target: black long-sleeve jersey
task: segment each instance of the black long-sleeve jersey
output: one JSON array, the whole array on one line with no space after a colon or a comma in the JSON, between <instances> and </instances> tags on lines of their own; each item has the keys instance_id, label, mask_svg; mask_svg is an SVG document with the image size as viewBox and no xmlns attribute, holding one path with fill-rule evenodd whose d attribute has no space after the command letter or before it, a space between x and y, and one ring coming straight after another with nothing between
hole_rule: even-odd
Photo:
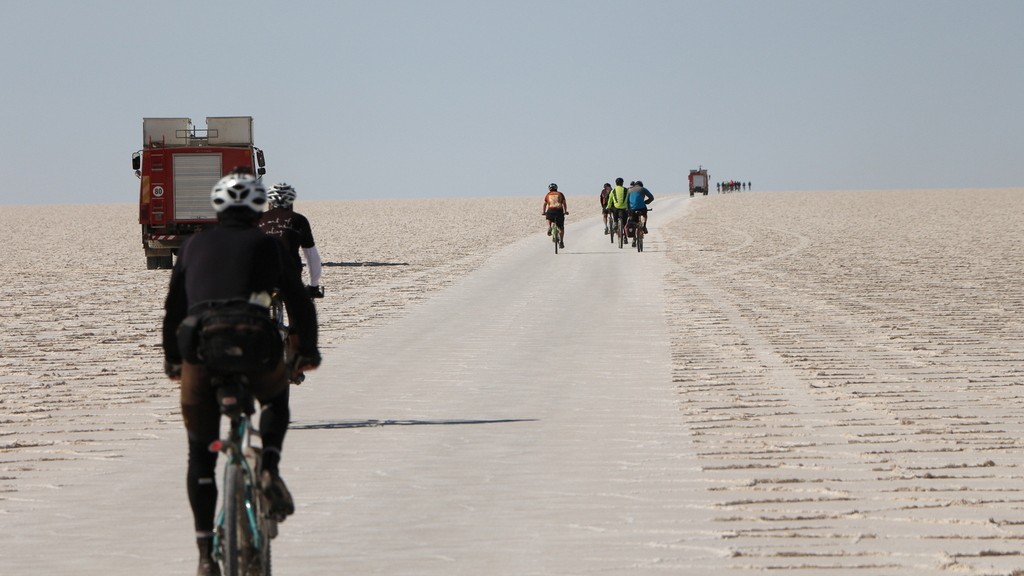
<instances>
[{"instance_id":1,"label":"black long-sleeve jersey","mask_svg":"<svg viewBox=\"0 0 1024 576\"><path fill-rule=\"evenodd\" d=\"M180 364L181 356L176 337L176 330L183 319L198 305L210 302L241 299L246 301L253 292L270 291L278 287L287 308L291 332L298 336L298 354L311 355L317 352L317 321L315 308L299 278L285 263L284 249L279 240L265 234L252 222L239 220L225 219L215 226L192 236L182 246L171 275L170 286L165 305L162 339L166 361Z\"/></svg>"}]
</instances>

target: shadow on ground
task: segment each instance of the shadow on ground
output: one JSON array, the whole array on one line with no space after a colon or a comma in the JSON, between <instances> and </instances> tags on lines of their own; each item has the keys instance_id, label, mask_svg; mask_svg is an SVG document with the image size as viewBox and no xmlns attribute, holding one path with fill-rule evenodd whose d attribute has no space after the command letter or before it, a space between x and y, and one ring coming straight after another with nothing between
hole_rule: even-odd
<instances>
[{"instance_id":1,"label":"shadow on ground","mask_svg":"<svg viewBox=\"0 0 1024 576\"><path fill-rule=\"evenodd\" d=\"M381 262L372 261L368 262L323 262L322 267L372 267L395 266L408 266L408 262Z\"/></svg>"},{"instance_id":2,"label":"shadow on ground","mask_svg":"<svg viewBox=\"0 0 1024 576\"><path fill-rule=\"evenodd\" d=\"M523 422L533 422L537 419L511 419L467 420L381 420L372 419L359 421L330 421L307 423L292 423L288 428L292 430L314 430L359 428L393 426L447 425L462 425L493 424Z\"/></svg>"}]
</instances>

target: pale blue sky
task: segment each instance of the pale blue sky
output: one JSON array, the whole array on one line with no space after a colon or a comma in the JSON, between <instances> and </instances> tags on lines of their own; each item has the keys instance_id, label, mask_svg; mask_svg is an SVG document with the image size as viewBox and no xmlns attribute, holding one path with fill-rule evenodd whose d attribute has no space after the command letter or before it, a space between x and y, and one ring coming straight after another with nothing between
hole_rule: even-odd
<instances>
[{"instance_id":1,"label":"pale blue sky","mask_svg":"<svg viewBox=\"0 0 1024 576\"><path fill-rule=\"evenodd\" d=\"M303 199L541 195L552 180L568 193L595 195L605 181L642 179L656 194L683 191L688 170L703 164L714 180L751 180L757 190L850 189L1024 186L1024 1L862 0L708 0L521 0L325 1L321 2L0 0L5 32L0 37L0 70L3 76L0 204L136 202L138 182L131 169L130 155L142 146L142 117L189 117L201 128L207 116L253 115L256 143L267 152L268 180L292 182Z\"/></svg>"}]
</instances>

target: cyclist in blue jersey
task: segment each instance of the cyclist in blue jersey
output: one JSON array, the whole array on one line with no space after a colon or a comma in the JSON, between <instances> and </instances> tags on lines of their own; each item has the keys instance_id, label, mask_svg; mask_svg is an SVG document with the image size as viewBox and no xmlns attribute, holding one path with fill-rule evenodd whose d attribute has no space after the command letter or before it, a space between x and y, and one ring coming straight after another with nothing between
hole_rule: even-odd
<instances>
[{"instance_id":1,"label":"cyclist in blue jersey","mask_svg":"<svg viewBox=\"0 0 1024 576\"><path fill-rule=\"evenodd\" d=\"M634 184L628 191L627 198L627 208L631 214L639 218L639 222L642 227L645 234L648 232L646 225L648 214L648 210L647 206L654 200L653 194L647 189L643 185L642 181L637 180Z\"/></svg>"}]
</instances>

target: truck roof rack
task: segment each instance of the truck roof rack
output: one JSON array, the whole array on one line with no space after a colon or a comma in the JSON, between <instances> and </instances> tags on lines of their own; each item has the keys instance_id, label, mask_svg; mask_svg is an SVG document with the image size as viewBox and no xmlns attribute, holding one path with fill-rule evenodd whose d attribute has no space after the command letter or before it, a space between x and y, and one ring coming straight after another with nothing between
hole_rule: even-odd
<instances>
[{"instance_id":1,"label":"truck roof rack","mask_svg":"<svg viewBox=\"0 0 1024 576\"><path fill-rule=\"evenodd\" d=\"M252 116L239 116L235 117L206 117L207 128L194 127L190 118L143 118L143 144L145 148L189 147L198 146L244 146L249 147L253 146Z\"/></svg>"}]
</instances>

